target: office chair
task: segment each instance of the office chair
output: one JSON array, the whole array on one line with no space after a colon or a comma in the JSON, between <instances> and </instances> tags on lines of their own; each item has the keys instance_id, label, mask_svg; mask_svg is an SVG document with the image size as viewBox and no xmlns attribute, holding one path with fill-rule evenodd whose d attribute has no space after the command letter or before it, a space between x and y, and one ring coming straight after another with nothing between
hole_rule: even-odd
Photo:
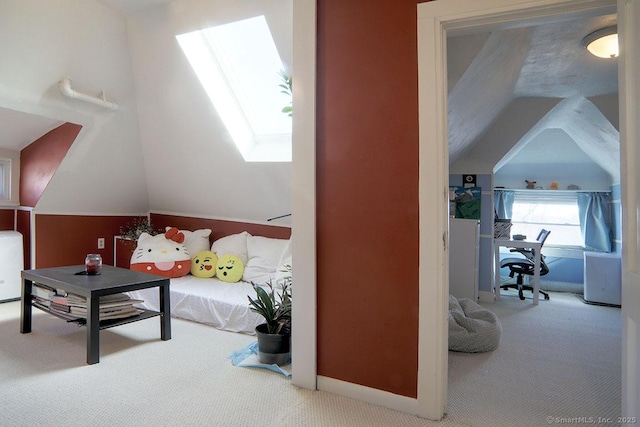
<instances>
[{"instance_id":1,"label":"office chair","mask_svg":"<svg viewBox=\"0 0 640 427\"><path fill-rule=\"evenodd\" d=\"M512 278L517 275L516 284L509 284L501 285L500 288L506 290L510 288L518 290L518 295L521 300L525 299L523 292L525 290L533 291L533 286L523 284L523 275L534 276L534 250L522 248L514 248L509 252L519 252L526 258L506 258L501 261L500 268L509 268L510 272L508 276ZM549 271L544 255L540 254L540 276L546 275ZM536 240L543 246L546 239L551 232L542 228ZM540 294L544 295L545 300L549 300L549 293L539 290Z\"/></svg>"}]
</instances>

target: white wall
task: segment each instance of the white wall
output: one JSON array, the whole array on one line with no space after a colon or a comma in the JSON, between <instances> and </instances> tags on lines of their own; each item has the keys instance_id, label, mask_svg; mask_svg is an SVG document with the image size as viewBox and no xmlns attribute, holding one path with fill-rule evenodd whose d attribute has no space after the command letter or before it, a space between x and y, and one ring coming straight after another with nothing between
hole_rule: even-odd
<instances>
[{"instance_id":1,"label":"white wall","mask_svg":"<svg viewBox=\"0 0 640 427\"><path fill-rule=\"evenodd\" d=\"M536 181L538 186L550 190L551 182L559 183L559 189L564 190L570 185L578 185L581 189L590 190L608 190L612 183L611 178L608 173L587 156L567 133L561 129L554 128L543 130L524 147L506 164L494 173L494 186L501 186L507 188L526 188L525 180Z\"/></svg>"},{"instance_id":2,"label":"white wall","mask_svg":"<svg viewBox=\"0 0 640 427\"><path fill-rule=\"evenodd\" d=\"M477 141L464 157L450 167L450 173L461 174L492 174L495 166L523 136L545 116L560 100L547 98L516 98L510 102L494 120L491 126Z\"/></svg>"},{"instance_id":3,"label":"white wall","mask_svg":"<svg viewBox=\"0 0 640 427\"><path fill-rule=\"evenodd\" d=\"M6 200L0 201L0 206L16 206L18 198L16 195L19 191L19 168L20 152L15 150L4 149L0 148L0 158L7 159L11 161L11 184L9 189L10 193L10 197Z\"/></svg>"},{"instance_id":4,"label":"white wall","mask_svg":"<svg viewBox=\"0 0 640 427\"><path fill-rule=\"evenodd\" d=\"M558 182L561 190L572 184L579 185L582 189L605 190L619 181L619 160L607 170L603 165L611 164L602 160L618 156L619 139L616 130L618 119L617 93L588 100L581 98L563 100L550 98L516 98L498 115L486 133L480 137L464 158L450 167L451 173L462 173L490 174L495 170L494 185L509 188L525 188L524 179L536 181L547 190L552 182ZM585 148L595 147L588 155ZM610 144L604 143L611 140Z\"/></svg>"},{"instance_id":5,"label":"white wall","mask_svg":"<svg viewBox=\"0 0 640 427\"><path fill-rule=\"evenodd\" d=\"M176 35L259 15L265 15L280 54L287 67L291 69L292 2L280 0L175 0L170 3L133 15L128 21L131 51L138 101L139 121L151 210L197 216L244 220L254 222L263 222L268 218L290 212L290 193L291 163L246 163L230 138L206 94L175 39ZM290 225L288 219L273 221L274 225Z\"/></svg>"},{"instance_id":6,"label":"white wall","mask_svg":"<svg viewBox=\"0 0 640 427\"><path fill-rule=\"evenodd\" d=\"M82 130L36 206L37 212L52 213L126 214L148 212L147 191L138 132L133 83L125 20L118 14L91 0L3 0L0 5L0 55L2 62L0 69L0 106L82 125ZM120 111L111 112L90 104L64 97L58 88L58 81L65 76L72 78L74 89L96 95L105 90L108 98L120 104Z\"/></svg>"}]
</instances>

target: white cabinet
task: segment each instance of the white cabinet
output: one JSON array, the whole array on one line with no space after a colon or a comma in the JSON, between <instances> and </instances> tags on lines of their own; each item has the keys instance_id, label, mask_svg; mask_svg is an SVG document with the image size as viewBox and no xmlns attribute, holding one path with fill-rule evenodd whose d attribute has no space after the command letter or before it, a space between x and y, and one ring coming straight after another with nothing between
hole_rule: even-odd
<instances>
[{"instance_id":1,"label":"white cabinet","mask_svg":"<svg viewBox=\"0 0 640 427\"><path fill-rule=\"evenodd\" d=\"M23 269L23 238L21 233L14 231L0 231L0 301L18 299L21 295L21 272Z\"/></svg>"},{"instance_id":2,"label":"white cabinet","mask_svg":"<svg viewBox=\"0 0 640 427\"><path fill-rule=\"evenodd\" d=\"M584 252L584 299L588 302L593 302L621 306L621 260L620 255L607 253Z\"/></svg>"},{"instance_id":3,"label":"white cabinet","mask_svg":"<svg viewBox=\"0 0 640 427\"><path fill-rule=\"evenodd\" d=\"M479 221L477 220L450 218L449 223L449 293L458 298L469 298L476 302L478 298L479 240Z\"/></svg>"}]
</instances>

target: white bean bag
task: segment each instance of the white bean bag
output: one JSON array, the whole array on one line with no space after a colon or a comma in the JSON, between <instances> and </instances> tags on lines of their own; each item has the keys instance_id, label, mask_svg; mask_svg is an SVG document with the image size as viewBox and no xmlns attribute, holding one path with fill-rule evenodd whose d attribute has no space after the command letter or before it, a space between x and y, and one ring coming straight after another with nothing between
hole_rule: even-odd
<instances>
[{"instance_id":1,"label":"white bean bag","mask_svg":"<svg viewBox=\"0 0 640 427\"><path fill-rule=\"evenodd\" d=\"M492 351L498 347L502 330L500 321L494 313L484 308L472 300L467 298L458 299L451 294L449 297L449 350L461 352L474 353Z\"/></svg>"}]
</instances>

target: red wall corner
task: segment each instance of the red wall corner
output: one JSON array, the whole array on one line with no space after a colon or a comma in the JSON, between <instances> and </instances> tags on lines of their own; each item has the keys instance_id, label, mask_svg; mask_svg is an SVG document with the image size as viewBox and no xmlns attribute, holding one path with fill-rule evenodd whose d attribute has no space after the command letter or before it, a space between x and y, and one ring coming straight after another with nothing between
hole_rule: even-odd
<instances>
[{"instance_id":1,"label":"red wall corner","mask_svg":"<svg viewBox=\"0 0 640 427\"><path fill-rule=\"evenodd\" d=\"M34 207L69 149L83 126L71 123L66 123L49 132L30 144L21 151L20 158L20 205Z\"/></svg>"}]
</instances>

